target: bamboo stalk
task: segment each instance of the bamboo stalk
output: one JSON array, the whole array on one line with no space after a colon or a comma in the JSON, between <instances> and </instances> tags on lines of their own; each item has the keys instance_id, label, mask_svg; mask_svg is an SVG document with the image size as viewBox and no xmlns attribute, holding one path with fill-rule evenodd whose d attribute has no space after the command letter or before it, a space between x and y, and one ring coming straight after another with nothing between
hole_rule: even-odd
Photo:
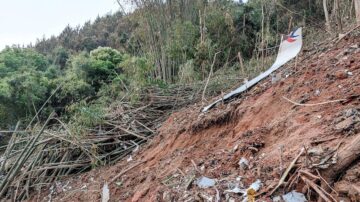
<instances>
[{"instance_id":1,"label":"bamboo stalk","mask_svg":"<svg viewBox=\"0 0 360 202\"><path fill-rule=\"evenodd\" d=\"M14 142L15 144L16 138L16 131L17 131L20 124L20 122L18 121L15 128L14 133L13 133L6 149L3 156L4 156L4 159L1 166L0 171L0 172L4 172L7 159L8 159L11 152L15 145Z\"/></svg>"},{"instance_id":2,"label":"bamboo stalk","mask_svg":"<svg viewBox=\"0 0 360 202\"><path fill-rule=\"evenodd\" d=\"M15 166L6 176L0 185L0 197L1 197L5 194L7 189L10 184L10 182L14 179L16 175L27 159L27 158L35 143L39 138L45 129L46 125L47 125L54 115L52 112L41 129L37 136L34 137L31 142L28 143L21 154L20 155L15 164Z\"/></svg>"}]
</instances>

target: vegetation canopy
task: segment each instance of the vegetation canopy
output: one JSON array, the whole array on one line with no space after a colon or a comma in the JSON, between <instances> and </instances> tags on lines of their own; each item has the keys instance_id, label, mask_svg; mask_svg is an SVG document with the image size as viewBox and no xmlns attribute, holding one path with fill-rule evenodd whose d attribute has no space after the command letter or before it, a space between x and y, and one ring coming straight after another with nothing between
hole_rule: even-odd
<instances>
[{"instance_id":1,"label":"vegetation canopy","mask_svg":"<svg viewBox=\"0 0 360 202\"><path fill-rule=\"evenodd\" d=\"M137 7L132 13L125 13L121 11L98 18L92 22L88 21L82 26L72 27L68 26L57 36L39 39L35 45L30 45L25 48L17 46L8 47L0 52L0 121L0 128L7 129L13 128L17 120L27 120L35 115L56 87L61 86L58 92L49 100L44 109L45 113L54 110L66 120L83 120L72 116L94 116L92 109L85 113L81 109L94 106L104 109L119 98L133 102L141 99L140 93L150 87L165 88L170 85L205 81L213 73L224 76L223 72L233 71L239 79L252 77L265 69L275 56L280 34L287 33L294 27L300 26L305 27L305 36L317 30L327 30L329 34L342 31L342 26L353 21L353 5L343 0L337 8L331 1L281 1L249 0L246 4L241 1L223 0L208 1L204 0L168 0L164 1L150 0L133 0L128 2ZM218 84L210 84L210 90ZM120 6L123 1L118 1Z\"/></svg>"}]
</instances>

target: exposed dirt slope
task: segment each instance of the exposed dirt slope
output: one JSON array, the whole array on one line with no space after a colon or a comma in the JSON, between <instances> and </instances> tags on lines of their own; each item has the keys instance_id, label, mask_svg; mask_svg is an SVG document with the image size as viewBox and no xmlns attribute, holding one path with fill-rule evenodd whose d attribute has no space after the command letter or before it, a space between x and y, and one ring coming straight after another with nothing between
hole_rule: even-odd
<instances>
[{"instance_id":1,"label":"exposed dirt slope","mask_svg":"<svg viewBox=\"0 0 360 202\"><path fill-rule=\"evenodd\" d=\"M345 145L359 134L359 99L355 96L360 94L360 37L354 37L343 41L333 47L319 53L314 53L306 59L299 58L295 69L294 63L282 69L282 80L272 84L270 79L263 81L244 95L230 103L215 108L206 114L200 114L201 106L195 105L174 114L164 123L157 137L133 155L130 163L125 159L114 166L97 169L77 177L65 180L55 186L51 196L54 201L100 201L103 184L122 172L127 171L109 185L111 201L198 201L215 200L218 190L221 201L240 201L241 195L223 192L235 184L245 188L257 179L261 179L263 186L259 193L265 192L279 182L281 168L285 169L303 146L316 151L326 151L336 147L341 140ZM360 167L358 161L338 182L338 196L349 199L360 196L349 192L347 182L360 188ZM217 179L216 188L200 189L195 185L193 180L201 176ZM346 102L336 102L311 106L297 106L282 97L304 104L317 103L346 98ZM238 164L242 156L249 161L248 169L241 168ZM298 179L292 187L301 192L305 184ZM290 191L280 188L274 195ZM315 200L316 194L308 194L309 200ZM41 200L47 200L49 196L41 196ZM340 191L342 183L345 190ZM261 195L264 199L269 198L265 195Z\"/></svg>"}]
</instances>

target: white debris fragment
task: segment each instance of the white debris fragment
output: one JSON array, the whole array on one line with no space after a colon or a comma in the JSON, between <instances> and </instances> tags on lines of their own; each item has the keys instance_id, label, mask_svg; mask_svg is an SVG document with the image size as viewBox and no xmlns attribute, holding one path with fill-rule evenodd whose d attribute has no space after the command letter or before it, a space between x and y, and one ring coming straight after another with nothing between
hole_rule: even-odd
<instances>
[{"instance_id":1,"label":"white debris fragment","mask_svg":"<svg viewBox=\"0 0 360 202\"><path fill-rule=\"evenodd\" d=\"M353 73L349 71L347 72L348 76L353 76Z\"/></svg>"},{"instance_id":2,"label":"white debris fragment","mask_svg":"<svg viewBox=\"0 0 360 202\"><path fill-rule=\"evenodd\" d=\"M236 179L236 181L241 181L242 177L240 176L239 175Z\"/></svg>"},{"instance_id":3,"label":"white debris fragment","mask_svg":"<svg viewBox=\"0 0 360 202\"><path fill-rule=\"evenodd\" d=\"M134 141L131 140L131 142L135 145L136 145L135 149L131 152L136 153L138 150L139 152L140 147L139 144L138 144Z\"/></svg>"},{"instance_id":4,"label":"white debris fragment","mask_svg":"<svg viewBox=\"0 0 360 202\"><path fill-rule=\"evenodd\" d=\"M223 192L228 193L233 193L242 194L244 198L242 201L243 202L247 202L247 196L248 190L252 189L256 192L259 191L262 185L261 180L257 179L256 181L249 186L250 187L246 189L242 189L237 186L236 186L232 189L226 190Z\"/></svg>"},{"instance_id":5,"label":"white debris fragment","mask_svg":"<svg viewBox=\"0 0 360 202\"><path fill-rule=\"evenodd\" d=\"M246 193L246 189L241 189L237 186L232 189L230 189L223 191L226 193L234 193L239 194L240 193L245 195Z\"/></svg>"},{"instance_id":6,"label":"white debris fragment","mask_svg":"<svg viewBox=\"0 0 360 202\"><path fill-rule=\"evenodd\" d=\"M240 168L245 169L247 169L249 166L249 162L246 158L242 157L239 162L238 165L239 163Z\"/></svg>"},{"instance_id":7,"label":"white debris fragment","mask_svg":"<svg viewBox=\"0 0 360 202\"><path fill-rule=\"evenodd\" d=\"M275 202L281 202L282 200L280 196L276 196L272 198L272 201Z\"/></svg>"},{"instance_id":8,"label":"white debris fragment","mask_svg":"<svg viewBox=\"0 0 360 202\"><path fill-rule=\"evenodd\" d=\"M199 178L196 182L197 185L201 188L207 188L215 186L216 181L213 179L202 176L202 177Z\"/></svg>"},{"instance_id":9,"label":"white debris fragment","mask_svg":"<svg viewBox=\"0 0 360 202\"><path fill-rule=\"evenodd\" d=\"M236 152L238 150L239 144L236 144L232 150L232 153Z\"/></svg>"},{"instance_id":10,"label":"white debris fragment","mask_svg":"<svg viewBox=\"0 0 360 202\"><path fill-rule=\"evenodd\" d=\"M52 196L55 190L55 188L53 184L49 189L49 192L48 199L49 197L48 202L50 202L52 201Z\"/></svg>"},{"instance_id":11,"label":"white debris fragment","mask_svg":"<svg viewBox=\"0 0 360 202\"><path fill-rule=\"evenodd\" d=\"M274 84L281 80L281 74L280 73L274 74L275 73L271 74L271 80L272 84Z\"/></svg>"},{"instance_id":12,"label":"white debris fragment","mask_svg":"<svg viewBox=\"0 0 360 202\"><path fill-rule=\"evenodd\" d=\"M131 155L127 158L127 162L129 162L133 160L132 156Z\"/></svg>"},{"instance_id":13,"label":"white debris fragment","mask_svg":"<svg viewBox=\"0 0 360 202\"><path fill-rule=\"evenodd\" d=\"M304 195L305 194L299 193L294 190L282 196L283 200L286 202L305 202L307 201Z\"/></svg>"},{"instance_id":14,"label":"white debris fragment","mask_svg":"<svg viewBox=\"0 0 360 202\"><path fill-rule=\"evenodd\" d=\"M220 202L220 194L219 190L215 188L216 191L216 195L215 202Z\"/></svg>"},{"instance_id":15,"label":"white debris fragment","mask_svg":"<svg viewBox=\"0 0 360 202\"><path fill-rule=\"evenodd\" d=\"M110 199L110 193L109 188L107 183L105 183L102 189L102 202L108 202Z\"/></svg>"},{"instance_id":16,"label":"white debris fragment","mask_svg":"<svg viewBox=\"0 0 360 202\"><path fill-rule=\"evenodd\" d=\"M262 180L258 179L253 183L252 183L248 189L252 189L251 188L256 191L259 191L262 185L261 181Z\"/></svg>"}]
</instances>

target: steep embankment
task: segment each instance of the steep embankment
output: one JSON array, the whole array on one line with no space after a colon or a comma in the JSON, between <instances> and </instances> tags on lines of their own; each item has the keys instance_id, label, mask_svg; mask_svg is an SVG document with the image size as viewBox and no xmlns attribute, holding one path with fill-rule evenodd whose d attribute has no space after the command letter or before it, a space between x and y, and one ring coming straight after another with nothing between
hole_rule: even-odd
<instances>
[{"instance_id":1,"label":"steep embankment","mask_svg":"<svg viewBox=\"0 0 360 202\"><path fill-rule=\"evenodd\" d=\"M321 51L308 52L299 58L297 64L293 63L281 69L282 80L274 83L267 79L233 102L216 107L206 114L199 114L201 107L197 104L172 115L163 125L158 136L143 148L132 154L132 161L125 159L114 166L101 168L71 179L54 184L51 194L46 196L59 201L98 201L101 197L101 190L105 182L110 182L110 201L200 201L215 200L218 195L222 201L230 200L237 201L241 200L241 195L223 192L237 184L244 189L257 179L261 179L263 186L259 191L260 197L267 198L266 194L279 182L281 169L285 170L303 146L307 147L309 162L302 156L295 168L314 166L317 160L321 161L333 149L347 144L360 135L360 110L359 106L360 84L360 50L359 46L360 38L350 38ZM337 179L336 189L340 197L356 197L356 191L350 193L349 184L359 187L360 168L359 161L352 164L347 173ZM216 188L200 189L194 184L194 180L201 176L217 179ZM307 192L304 182L297 178L287 185L287 190L296 189L300 192ZM238 164L242 156L249 161L248 169L241 168ZM285 98L304 104L321 103L313 106L309 105L298 106ZM313 191L306 196L311 201L318 197ZM285 189L281 188L273 195L279 195ZM346 100L327 103L322 103L339 99ZM346 190L340 190L342 183Z\"/></svg>"}]
</instances>

